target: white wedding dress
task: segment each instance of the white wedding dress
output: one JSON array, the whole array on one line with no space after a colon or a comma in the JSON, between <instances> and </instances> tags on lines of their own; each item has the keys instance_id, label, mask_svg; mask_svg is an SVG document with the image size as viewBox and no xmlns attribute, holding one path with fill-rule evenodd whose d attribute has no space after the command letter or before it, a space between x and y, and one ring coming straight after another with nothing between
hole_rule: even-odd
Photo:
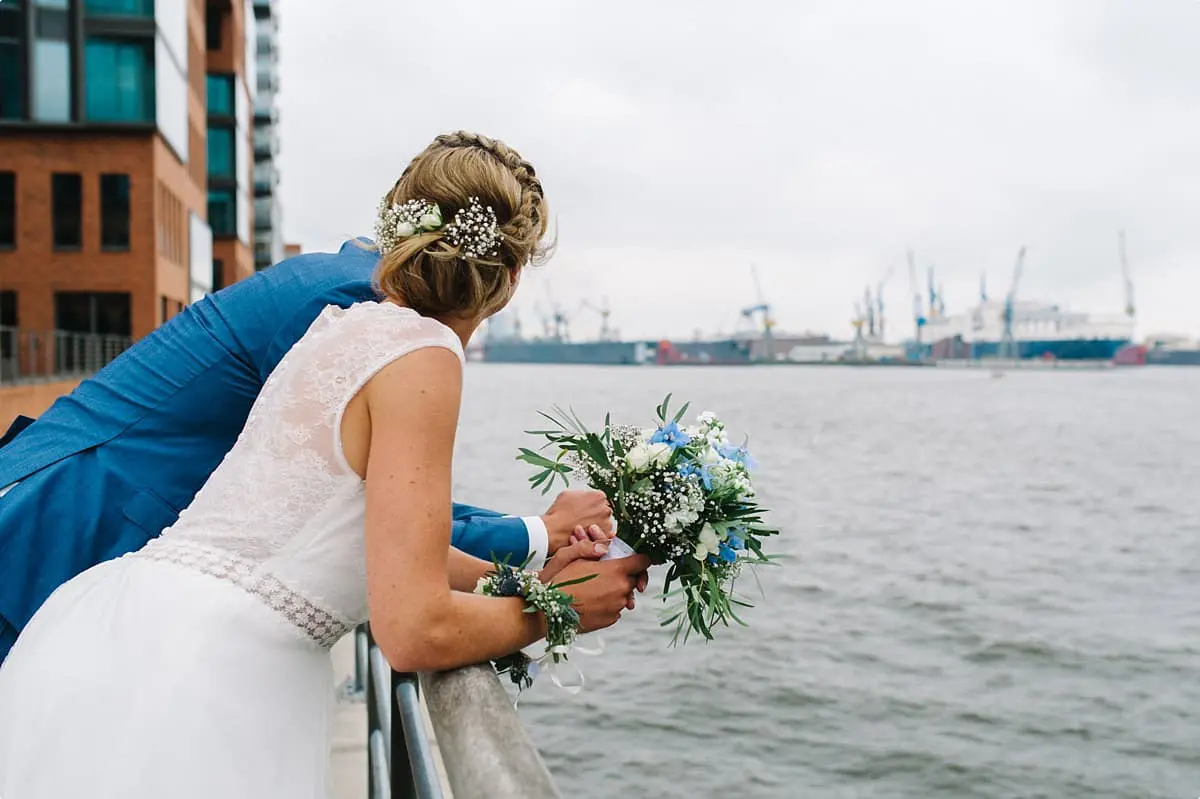
<instances>
[{"instance_id":1,"label":"white wedding dress","mask_svg":"<svg viewBox=\"0 0 1200 799\"><path fill-rule=\"evenodd\" d=\"M238 441L175 525L141 550L90 569L57 589L25 628L0 670L0 796L4 799L57 799L80 795L96 799L305 799L326 796L333 689L329 647L367 616L364 544L364 487L341 453L340 422L348 401L385 365L420 347L444 347L464 358L460 341L447 327L399 306L367 302L345 309L327 308L268 378Z\"/></svg>"}]
</instances>

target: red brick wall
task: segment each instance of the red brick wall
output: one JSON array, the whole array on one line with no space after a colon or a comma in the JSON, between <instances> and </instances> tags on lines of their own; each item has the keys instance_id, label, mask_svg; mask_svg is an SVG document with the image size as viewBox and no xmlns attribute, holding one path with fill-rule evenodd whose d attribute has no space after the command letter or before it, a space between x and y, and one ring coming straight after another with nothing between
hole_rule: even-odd
<instances>
[{"instance_id":1,"label":"red brick wall","mask_svg":"<svg viewBox=\"0 0 1200 799\"><path fill-rule=\"evenodd\" d=\"M75 135L6 131L0 141L0 170L13 170L17 176L17 248L0 253L0 286L18 291L18 318L21 327L44 331L54 328L54 292L59 291L118 291L131 293L133 336L143 336L157 326L157 287L155 279L155 184L152 155L153 134ZM52 238L51 175L55 172L80 173L83 180L83 245L79 251L54 251ZM130 175L130 249L125 252L102 252L100 245L100 174L112 172Z\"/></svg>"}]
</instances>

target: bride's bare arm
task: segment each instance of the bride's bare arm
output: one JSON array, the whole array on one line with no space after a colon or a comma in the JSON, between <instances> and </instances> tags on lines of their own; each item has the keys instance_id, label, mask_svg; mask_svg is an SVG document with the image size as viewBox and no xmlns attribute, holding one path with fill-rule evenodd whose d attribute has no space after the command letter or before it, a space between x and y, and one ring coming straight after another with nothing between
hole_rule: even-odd
<instances>
[{"instance_id":1,"label":"bride's bare arm","mask_svg":"<svg viewBox=\"0 0 1200 799\"><path fill-rule=\"evenodd\" d=\"M368 595L373 634L394 669L405 671L439 670L495 658L529 645L544 635L540 614L523 614L524 601L491 598L452 591L447 578L451 528L451 463L461 395L461 366L455 354L439 347L414 351L386 367L368 383L363 392L370 421L370 440L366 472L366 540Z\"/></svg>"}]
</instances>

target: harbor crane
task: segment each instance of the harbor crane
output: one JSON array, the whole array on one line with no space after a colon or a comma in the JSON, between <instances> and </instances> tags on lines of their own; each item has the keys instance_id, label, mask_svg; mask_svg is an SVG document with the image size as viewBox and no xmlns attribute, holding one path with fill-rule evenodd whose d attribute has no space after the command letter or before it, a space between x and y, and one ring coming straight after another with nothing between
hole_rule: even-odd
<instances>
[{"instance_id":1,"label":"harbor crane","mask_svg":"<svg viewBox=\"0 0 1200 799\"><path fill-rule=\"evenodd\" d=\"M917 277L915 257L911 248L907 253L910 286L913 296L913 318L915 326L916 345L921 346L923 329L927 321L923 310L922 299Z\"/></svg>"},{"instance_id":2,"label":"harbor crane","mask_svg":"<svg viewBox=\"0 0 1200 799\"><path fill-rule=\"evenodd\" d=\"M567 341L569 337L569 326L570 318L554 298L548 282L545 287L546 296L550 309L548 314L541 310L540 305L538 306L538 312L541 317L546 338L557 341Z\"/></svg>"},{"instance_id":3,"label":"harbor crane","mask_svg":"<svg viewBox=\"0 0 1200 799\"><path fill-rule=\"evenodd\" d=\"M864 291L864 293L861 307L865 309L865 318L868 337L874 339L877 332L876 306L869 285Z\"/></svg>"},{"instance_id":4,"label":"harbor crane","mask_svg":"<svg viewBox=\"0 0 1200 799\"><path fill-rule=\"evenodd\" d=\"M1134 300L1134 290L1130 275L1129 266L1126 253L1126 248L1125 231L1119 231L1119 252L1124 286L1125 298L1125 313L1132 321L1136 315Z\"/></svg>"},{"instance_id":5,"label":"harbor crane","mask_svg":"<svg viewBox=\"0 0 1200 799\"><path fill-rule=\"evenodd\" d=\"M885 326L885 309L883 296L885 287L891 278L894 272L894 268L889 268L877 284L875 296L878 336L879 340L884 340L886 335Z\"/></svg>"},{"instance_id":6,"label":"harbor crane","mask_svg":"<svg viewBox=\"0 0 1200 799\"><path fill-rule=\"evenodd\" d=\"M1026 251L1026 246L1022 245L1018 251L1011 284L1006 296L1002 318L1004 327L998 355L1003 358L1014 359L1019 358L1019 351L1013 336L1013 328L1014 306L1021 277L1022 277Z\"/></svg>"},{"instance_id":7,"label":"harbor crane","mask_svg":"<svg viewBox=\"0 0 1200 799\"><path fill-rule=\"evenodd\" d=\"M750 267L755 288L757 303L741 310L741 317L753 321L756 314L760 316L761 331L764 344L766 359L774 362L774 345L772 331L774 324L770 305L765 301L757 269L752 263Z\"/></svg>"},{"instance_id":8,"label":"harbor crane","mask_svg":"<svg viewBox=\"0 0 1200 799\"><path fill-rule=\"evenodd\" d=\"M598 338L601 341L609 341L617 339L615 331L611 330L609 324L609 319L611 312L609 305L608 296L603 298L601 305L594 303L589 300L582 300L581 307L592 311L600 315L601 325Z\"/></svg>"}]
</instances>

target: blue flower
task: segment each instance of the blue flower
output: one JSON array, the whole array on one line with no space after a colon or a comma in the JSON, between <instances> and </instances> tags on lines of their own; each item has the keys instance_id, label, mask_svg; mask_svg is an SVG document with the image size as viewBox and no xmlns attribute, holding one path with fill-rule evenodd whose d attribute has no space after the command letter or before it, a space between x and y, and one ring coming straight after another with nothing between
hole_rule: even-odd
<instances>
[{"instance_id":1,"label":"blue flower","mask_svg":"<svg viewBox=\"0 0 1200 799\"><path fill-rule=\"evenodd\" d=\"M719 546L719 556L725 563L732 563L737 559L737 555L733 548L723 542Z\"/></svg>"},{"instance_id":2,"label":"blue flower","mask_svg":"<svg viewBox=\"0 0 1200 799\"><path fill-rule=\"evenodd\" d=\"M751 471L757 464L745 447L736 447L728 445L723 445L717 448L719 453L723 458L739 463L744 466Z\"/></svg>"},{"instance_id":3,"label":"blue flower","mask_svg":"<svg viewBox=\"0 0 1200 799\"><path fill-rule=\"evenodd\" d=\"M664 443L671 447L673 450L685 446L691 442L691 438L687 433L680 429L675 422L670 422L658 429L651 438L649 443Z\"/></svg>"},{"instance_id":4,"label":"blue flower","mask_svg":"<svg viewBox=\"0 0 1200 799\"><path fill-rule=\"evenodd\" d=\"M707 465L698 464L694 461L688 461L679 466L678 473L685 477L695 475L699 477L705 489L712 490L712 481L711 468Z\"/></svg>"},{"instance_id":5,"label":"blue flower","mask_svg":"<svg viewBox=\"0 0 1200 799\"><path fill-rule=\"evenodd\" d=\"M745 550L745 540L732 530L727 533L727 540L728 546L735 550ZM738 533L742 532L739 527Z\"/></svg>"}]
</instances>

